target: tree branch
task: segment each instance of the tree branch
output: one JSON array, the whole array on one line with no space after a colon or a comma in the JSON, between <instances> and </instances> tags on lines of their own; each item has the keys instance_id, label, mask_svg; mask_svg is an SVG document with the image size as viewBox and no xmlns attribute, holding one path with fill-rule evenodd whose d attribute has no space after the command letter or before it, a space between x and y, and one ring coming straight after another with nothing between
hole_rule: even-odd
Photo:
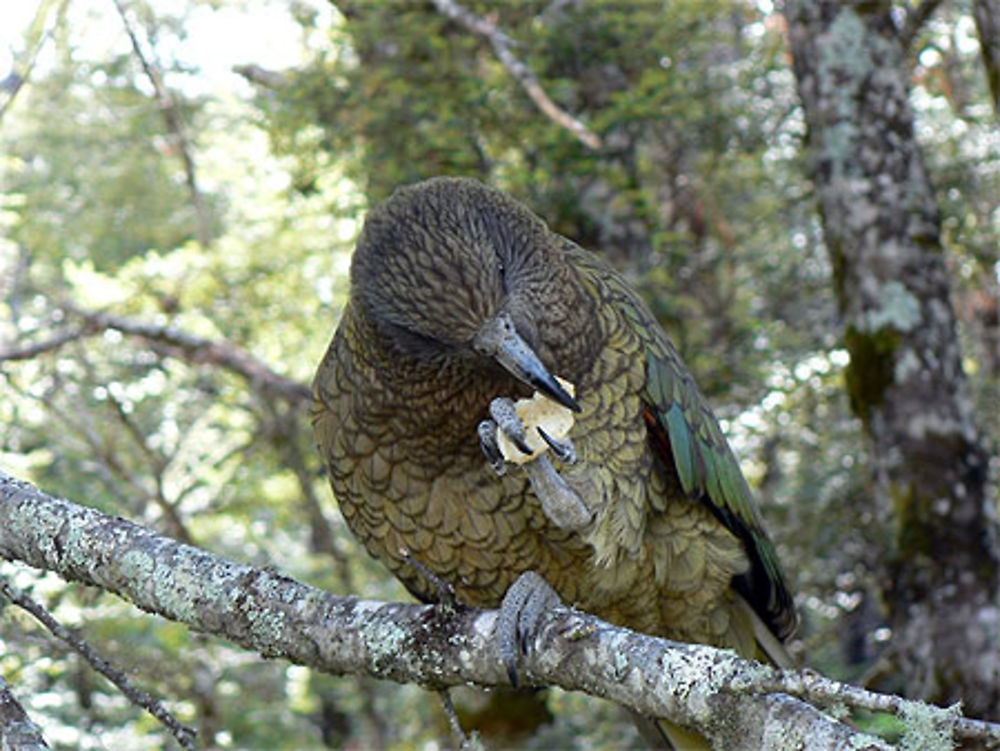
<instances>
[{"instance_id":1,"label":"tree branch","mask_svg":"<svg viewBox=\"0 0 1000 751\"><path fill-rule=\"evenodd\" d=\"M30 613L34 617L57 638L62 641L90 664L92 668L107 678L134 704L144 709L168 728L181 746L189 751L194 751L196 732L181 723L163 706L162 702L135 686L126 675L114 667L100 655L86 642L57 621L42 605L12 585L4 578L0 576L0 593L14 604ZM8 747L18 749L16 744ZM1 744L0 748L9 748Z\"/></svg>"},{"instance_id":2,"label":"tree branch","mask_svg":"<svg viewBox=\"0 0 1000 751\"><path fill-rule=\"evenodd\" d=\"M774 682L764 681L753 690L785 693L824 708L833 708L839 705L896 715L904 718L931 709L930 721L952 726L955 738L970 741L975 740L982 741L987 749L1000 748L1000 725L984 721L962 717L957 704L944 709L894 695L878 693L852 685L829 679L813 671L805 670L799 672L783 671ZM948 713L953 715L952 720L947 718Z\"/></svg>"},{"instance_id":3,"label":"tree branch","mask_svg":"<svg viewBox=\"0 0 1000 751\"><path fill-rule=\"evenodd\" d=\"M39 728L29 717L2 677L0 677L0 749L15 749L19 751L46 751L50 748L43 737Z\"/></svg>"},{"instance_id":4,"label":"tree branch","mask_svg":"<svg viewBox=\"0 0 1000 751\"><path fill-rule=\"evenodd\" d=\"M374 602L335 596L292 580L272 570L237 564L162 536L130 522L54 498L0 471L0 555L121 595L140 608L223 638L272 658L282 658L334 674L361 674L436 688L472 683L482 686L507 686L506 673L494 634L497 611ZM775 691L815 685L810 679L737 658L733 653L695 644L680 644L614 627L590 615L558 607L544 619L523 660L522 673L533 685L554 685L611 700L645 714L667 718L706 734L718 748L740 750L796 747L809 750L843 748L889 749L888 745L829 718L805 702ZM958 723L954 711L919 705L947 729L1000 744L1000 725ZM850 704L851 692L834 692L826 698Z\"/></svg>"},{"instance_id":5,"label":"tree branch","mask_svg":"<svg viewBox=\"0 0 1000 751\"><path fill-rule=\"evenodd\" d=\"M52 0L46 0L39 4L25 37L27 49L24 51L25 61L16 60L11 70L0 83L0 91L6 92L6 97L0 104L0 122L11 107L15 99L29 79L42 49L51 36L52 29L47 27L48 16L56 3ZM56 25L62 22L68 0L59 0L56 12Z\"/></svg>"},{"instance_id":6,"label":"tree branch","mask_svg":"<svg viewBox=\"0 0 1000 751\"><path fill-rule=\"evenodd\" d=\"M237 345L225 339L213 340L195 336L171 326L144 322L108 313L83 310L71 305L64 305L67 314L82 319L83 325L55 335L49 339L20 349L0 351L0 362L29 359L54 350L83 337L97 335L109 329L144 339L154 347L189 363L216 365L242 376L265 395L282 399L297 407L304 407L312 400L309 386L276 373L268 365Z\"/></svg>"},{"instance_id":7,"label":"tree branch","mask_svg":"<svg viewBox=\"0 0 1000 751\"><path fill-rule=\"evenodd\" d=\"M582 122L555 104L546 93L531 68L514 55L510 48L515 44L510 38L501 32L493 22L478 16L452 0L433 0L434 7L443 15L457 22L467 30L487 40L492 47L496 56L507 71L520 84L537 107L551 120L574 135L577 139L593 150L602 147L602 140Z\"/></svg>"},{"instance_id":8,"label":"tree branch","mask_svg":"<svg viewBox=\"0 0 1000 751\"><path fill-rule=\"evenodd\" d=\"M287 79L285 75L279 72L268 70L256 64L233 65L232 70L239 75L251 83L270 90L276 90L280 89L287 84Z\"/></svg>"},{"instance_id":9,"label":"tree branch","mask_svg":"<svg viewBox=\"0 0 1000 751\"><path fill-rule=\"evenodd\" d=\"M67 344L98 332L89 330L85 327L78 327L64 330L47 339L23 347L6 350L0 350L0 362L10 361L29 360L44 354L60 349Z\"/></svg>"}]
</instances>

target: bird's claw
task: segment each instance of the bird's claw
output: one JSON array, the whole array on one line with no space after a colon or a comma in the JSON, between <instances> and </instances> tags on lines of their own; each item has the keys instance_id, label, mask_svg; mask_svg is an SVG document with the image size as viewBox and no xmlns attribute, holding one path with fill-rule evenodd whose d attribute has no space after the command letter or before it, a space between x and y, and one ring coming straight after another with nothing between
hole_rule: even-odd
<instances>
[{"instance_id":1,"label":"bird's claw","mask_svg":"<svg viewBox=\"0 0 1000 751\"><path fill-rule=\"evenodd\" d=\"M508 397L496 397L490 402L489 412L498 429L502 431L514 443L518 450L527 455L531 454L532 450L526 441L525 429L520 417L518 416L514 402Z\"/></svg>"},{"instance_id":2,"label":"bird's claw","mask_svg":"<svg viewBox=\"0 0 1000 751\"><path fill-rule=\"evenodd\" d=\"M481 449L497 475L502 477L506 472L506 461L500 449L498 439L498 425L491 418L480 422L477 429Z\"/></svg>"},{"instance_id":3,"label":"bird's claw","mask_svg":"<svg viewBox=\"0 0 1000 751\"><path fill-rule=\"evenodd\" d=\"M593 515L581 496L555 469L548 456L542 455L532 462L525 465L532 487L546 517L560 529L569 530L581 530L592 522Z\"/></svg>"},{"instance_id":4,"label":"bird's claw","mask_svg":"<svg viewBox=\"0 0 1000 751\"><path fill-rule=\"evenodd\" d=\"M525 426L517 412L514 402L510 398L498 397L492 400L489 406L490 419L482 420L477 428L481 449L497 474L501 475L505 474L507 461L500 447L499 435L501 431L505 434L521 453L527 456L537 453L527 442ZM576 463L577 457L574 445L568 436L561 439L554 438L540 425L534 425L534 429L561 461L570 464Z\"/></svg>"},{"instance_id":5,"label":"bird's claw","mask_svg":"<svg viewBox=\"0 0 1000 751\"><path fill-rule=\"evenodd\" d=\"M527 455L533 452L527 444L524 427L511 398L497 397L492 400L489 406L490 419L482 420L477 427L481 450L499 477L506 473L507 461L500 447L498 432L502 431L512 441L519 451Z\"/></svg>"},{"instance_id":6,"label":"bird's claw","mask_svg":"<svg viewBox=\"0 0 1000 751\"><path fill-rule=\"evenodd\" d=\"M542 454L522 464L547 518L562 529L573 530L582 529L592 521L592 514L577 491L573 489L555 469L548 455ZM535 453L525 443L525 428L511 399L499 397L492 400L489 406L490 419L482 421L477 428L481 448L497 475L504 475L507 469L507 462L500 448L499 435L501 430L526 456ZM559 460L572 464L577 461L576 451L571 440L567 437L557 439L548 434L541 426L535 424L534 428Z\"/></svg>"},{"instance_id":7,"label":"bird's claw","mask_svg":"<svg viewBox=\"0 0 1000 751\"><path fill-rule=\"evenodd\" d=\"M540 425L535 427L541 437L557 456L561 460L569 464L575 464L577 460L577 456L574 445L568 436L561 440L551 437Z\"/></svg>"},{"instance_id":8,"label":"bird's claw","mask_svg":"<svg viewBox=\"0 0 1000 751\"><path fill-rule=\"evenodd\" d=\"M496 626L496 635L501 656L512 686L519 687L518 667L519 656L525 654L532 639L536 634L542 616L551 609L562 604L558 594L541 576L533 571L527 571L519 576L508 589L502 601Z\"/></svg>"}]
</instances>

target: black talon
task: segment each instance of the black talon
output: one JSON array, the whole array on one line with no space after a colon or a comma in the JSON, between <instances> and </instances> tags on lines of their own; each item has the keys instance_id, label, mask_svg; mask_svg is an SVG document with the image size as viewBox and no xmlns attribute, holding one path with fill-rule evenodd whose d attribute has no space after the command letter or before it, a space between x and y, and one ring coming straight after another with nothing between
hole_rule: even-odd
<instances>
[{"instance_id":1,"label":"black talon","mask_svg":"<svg viewBox=\"0 0 1000 751\"><path fill-rule=\"evenodd\" d=\"M575 463L576 459L575 452L571 446L551 437L541 426L536 426L537 431L541 437L561 460L571 463Z\"/></svg>"},{"instance_id":2,"label":"black talon","mask_svg":"<svg viewBox=\"0 0 1000 751\"><path fill-rule=\"evenodd\" d=\"M508 677L510 681L512 688L517 689L520 687L516 666L516 658L506 657L504 661Z\"/></svg>"},{"instance_id":3,"label":"black talon","mask_svg":"<svg viewBox=\"0 0 1000 751\"><path fill-rule=\"evenodd\" d=\"M536 430L542 438L557 455L562 456L564 447L554 439L540 426L536 426Z\"/></svg>"},{"instance_id":4,"label":"black talon","mask_svg":"<svg viewBox=\"0 0 1000 751\"><path fill-rule=\"evenodd\" d=\"M513 436L509 436L514 443L518 450L522 453L526 455L530 455L533 451L528 445L523 437L514 435Z\"/></svg>"}]
</instances>

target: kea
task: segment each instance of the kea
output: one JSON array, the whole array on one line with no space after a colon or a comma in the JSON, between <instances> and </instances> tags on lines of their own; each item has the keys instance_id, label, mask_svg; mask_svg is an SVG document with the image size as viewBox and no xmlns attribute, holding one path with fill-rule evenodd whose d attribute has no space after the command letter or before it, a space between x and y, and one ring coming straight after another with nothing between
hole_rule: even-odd
<instances>
[{"instance_id":1,"label":"kea","mask_svg":"<svg viewBox=\"0 0 1000 751\"><path fill-rule=\"evenodd\" d=\"M349 302L314 380L313 426L337 501L352 532L419 600L437 601L444 581L462 605L501 609L501 645L513 677L511 645L523 639L532 608L557 599L619 625L660 637L735 649L741 655L784 663L783 643L796 625L793 601L749 487L713 413L672 343L635 290L606 262L552 231L530 210L504 193L469 178L436 178L398 189L366 218L351 264ZM539 393L573 418L565 436L523 419L516 401ZM663 731L675 746L684 747L691 738L669 726ZM502 438L516 448L501 450Z\"/></svg>"}]
</instances>

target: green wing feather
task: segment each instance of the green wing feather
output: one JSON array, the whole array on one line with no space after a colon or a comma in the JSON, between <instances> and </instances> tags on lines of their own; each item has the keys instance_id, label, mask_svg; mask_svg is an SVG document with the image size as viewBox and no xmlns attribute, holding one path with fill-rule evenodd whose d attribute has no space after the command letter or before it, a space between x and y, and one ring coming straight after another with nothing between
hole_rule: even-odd
<instances>
[{"instance_id":1,"label":"green wing feather","mask_svg":"<svg viewBox=\"0 0 1000 751\"><path fill-rule=\"evenodd\" d=\"M756 502L718 423L696 383L667 336L644 303L620 275L595 256L567 243L575 264L587 267L600 281L607 303L617 307L623 319L641 339L646 355L647 426L652 446L666 466L674 469L683 490L692 500L706 504L726 527L744 543L751 565L750 570L733 583L772 631L781 639L789 636L796 626L795 608L772 544L765 531Z\"/></svg>"},{"instance_id":2,"label":"green wing feather","mask_svg":"<svg viewBox=\"0 0 1000 751\"><path fill-rule=\"evenodd\" d=\"M734 582L768 626L782 639L790 634L795 625L794 607L772 544L765 532L755 500L714 416L687 370L656 323L654 329L641 332L646 344L649 409L655 420L649 426L651 433L664 432L669 452L660 450L662 460L672 463L684 493L706 504L727 528L743 541L751 562L751 570Z\"/></svg>"}]
</instances>

